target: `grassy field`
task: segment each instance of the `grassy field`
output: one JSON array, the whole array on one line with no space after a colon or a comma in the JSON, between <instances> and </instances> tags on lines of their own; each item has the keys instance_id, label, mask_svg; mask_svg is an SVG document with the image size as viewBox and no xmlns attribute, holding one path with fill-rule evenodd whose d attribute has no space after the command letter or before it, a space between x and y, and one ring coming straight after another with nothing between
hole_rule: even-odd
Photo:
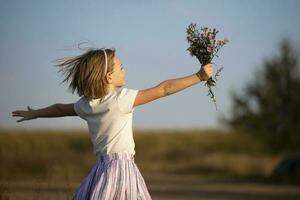
<instances>
[{"instance_id":1,"label":"grassy field","mask_svg":"<svg viewBox=\"0 0 300 200\"><path fill-rule=\"evenodd\" d=\"M176 194L170 190L179 191L181 187L183 195L190 188L196 187L193 190L195 194L213 182L217 184L215 187L216 191L227 185L218 186L224 180L230 181L229 186L236 187L247 180L259 184L272 183L269 177L283 155L271 155L267 153L262 145L248 135L231 132L196 130L160 130L154 131L134 130L134 136L136 147L135 161L149 186L151 193L158 199L177 199L169 195ZM95 157L92 150L92 145L87 131L16 131L0 130L0 199L18 199L18 195L25 199L27 194L29 199L69 199L75 189L95 163ZM285 199L290 199L289 195L300 195L290 191L294 185L281 192ZM198 188L192 184L188 188L184 181L194 183L189 179L192 177L199 177L193 181L198 184ZM180 181L174 185L171 180L179 176ZM191 195L190 199L200 199L195 195ZM236 199L233 193L227 197ZM241 181L236 186L234 181ZM175 195L180 199L181 194ZM257 188L263 188L260 184Z\"/></svg>"}]
</instances>

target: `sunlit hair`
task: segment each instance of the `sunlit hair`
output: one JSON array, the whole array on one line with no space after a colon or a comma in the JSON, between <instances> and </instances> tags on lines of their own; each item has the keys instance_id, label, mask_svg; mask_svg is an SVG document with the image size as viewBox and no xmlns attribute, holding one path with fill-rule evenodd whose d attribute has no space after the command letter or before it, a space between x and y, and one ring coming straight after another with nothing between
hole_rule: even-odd
<instances>
[{"instance_id":1,"label":"sunlit hair","mask_svg":"<svg viewBox=\"0 0 300 200\"><path fill-rule=\"evenodd\" d=\"M59 68L58 74L60 72L67 76L60 84L64 82L68 82L69 78L71 80L69 87L72 91L72 95L76 91L79 96L84 96L91 99L100 99L109 93L108 83L105 77L105 55L103 49L88 49L86 52L78 56L61 58L56 60L59 64L54 65ZM107 73L113 71L114 65L114 58L116 50L113 48L109 49L105 49L107 56Z\"/></svg>"}]
</instances>

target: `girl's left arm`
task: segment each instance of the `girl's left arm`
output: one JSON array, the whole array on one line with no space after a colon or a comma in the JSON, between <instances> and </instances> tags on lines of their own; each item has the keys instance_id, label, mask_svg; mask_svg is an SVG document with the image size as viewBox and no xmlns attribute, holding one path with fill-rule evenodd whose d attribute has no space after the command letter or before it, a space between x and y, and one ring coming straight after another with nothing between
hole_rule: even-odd
<instances>
[{"instance_id":1,"label":"girl's left arm","mask_svg":"<svg viewBox=\"0 0 300 200\"><path fill-rule=\"evenodd\" d=\"M62 104L58 103L47 107L39 109L31 109L28 105L27 108L29 110L17 110L12 112L12 115L15 116L19 116L24 117L16 122L21 122L21 121L34 119L39 118L51 118L55 117L72 116L77 116L76 112L74 110L74 105L73 103L67 104Z\"/></svg>"}]
</instances>

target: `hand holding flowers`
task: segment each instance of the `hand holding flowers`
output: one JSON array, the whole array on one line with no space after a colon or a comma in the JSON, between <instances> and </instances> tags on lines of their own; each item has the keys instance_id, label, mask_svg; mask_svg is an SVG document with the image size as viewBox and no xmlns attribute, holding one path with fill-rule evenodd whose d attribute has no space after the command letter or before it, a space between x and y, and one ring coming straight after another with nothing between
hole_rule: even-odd
<instances>
[{"instance_id":1,"label":"hand holding flowers","mask_svg":"<svg viewBox=\"0 0 300 200\"><path fill-rule=\"evenodd\" d=\"M200 70L197 72L201 78L200 77L201 81L205 81L209 80L212 76L213 72L213 65L209 63L210 64L207 64L203 66L201 66Z\"/></svg>"},{"instance_id":2,"label":"hand holding flowers","mask_svg":"<svg viewBox=\"0 0 300 200\"><path fill-rule=\"evenodd\" d=\"M214 56L218 57L217 53L221 47L227 43L228 43L228 39L224 37L224 40L216 40L216 34L220 31L218 31L214 28L209 30L206 26L201 28L201 34L196 28L196 24L190 24L186 30L187 34L187 41L189 42L190 46L187 50L189 51L191 56L196 56L200 63L201 63L201 67L200 72L202 69L202 73L206 71L205 68L211 68L213 68L209 65L206 67L206 65L211 63ZM221 71L222 71L223 67L219 68L221 69L218 69L215 75L215 80L211 77L208 76L205 80L206 81L205 85L208 87L209 91L208 95L210 95L212 99L216 106L216 100L214 99L214 95L211 88L216 85L217 76L218 76ZM212 70L208 70L207 72L212 73ZM217 105L216 108L217 110Z\"/></svg>"}]
</instances>

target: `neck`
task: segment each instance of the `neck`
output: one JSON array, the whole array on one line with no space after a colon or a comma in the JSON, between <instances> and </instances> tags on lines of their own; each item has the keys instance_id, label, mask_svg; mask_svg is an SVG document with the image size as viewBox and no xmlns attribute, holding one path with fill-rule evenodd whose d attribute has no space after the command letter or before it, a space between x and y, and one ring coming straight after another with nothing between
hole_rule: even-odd
<instances>
[{"instance_id":1,"label":"neck","mask_svg":"<svg viewBox=\"0 0 300 200\"><path fill-rule=\"evenodd\" d=\"M120 87L114 86L116 85L109 84L108 87L108 92L111 93L112 93L118 89Z\"/></svg>"}]
</instances>

